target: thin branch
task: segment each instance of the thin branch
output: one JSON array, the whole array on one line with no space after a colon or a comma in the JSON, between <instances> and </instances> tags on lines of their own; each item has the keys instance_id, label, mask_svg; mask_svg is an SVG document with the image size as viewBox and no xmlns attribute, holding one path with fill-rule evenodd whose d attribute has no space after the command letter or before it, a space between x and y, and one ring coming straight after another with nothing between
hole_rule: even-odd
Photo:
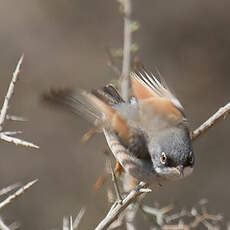
<instances>
[{"instance_id":1,"label":"thin branch","mask_svg":"<svg viewBox=\"0 0 230 230\"><path fill-rule=\"evenodd\" d=\"M0 139L5 140L3 141L11 142L17 145L21 145L26 147L37 148L37 149L40 147L34 144L20 139L15 137L10 136L12 135L15 135L21 133L21 131L9 131L3 132L3 126L6 119L10 120L19 121L27 121L24 118L16 116L11 116L7 114L9 106L10 101L14 93L15 85L19 75L24 57L24 55L22 55L18 62L8 89L3 105L1 109L0 116Z\"/></svg>"},{"instance_id":2,"label":"thin branch","mask_svg":"<svg viewBox=\"0 0 230 230\"><path fill-rule=\"evenodd\" d=\"M133 204L128 207L127 206L127 210L125 214L125 219L126 229L129 230L135 230L137 229L135 225L135 221L137 213L139 208L139 204L137 203L135 204Z\"/></svg>"},{"instance_id":3,"label":"thin branch","mask_svg":"<svg viewBox=\"0 0 230 230\"><path fill-rule=\"evenodd\" d=\"M17 145L22 145L22 146L34 148L39 149L39 146L36 145L30 142L25 141L21 139L14 137L12 137L5 134L9 132L4 133L6 132L2 132L1 134L0 132L0 139L5 140L3 141L11 142Z\"/></svg>"},{"instance_id":4,"label":"thin branch","mask_svg":"<svg viewBox=\"0 0 230 230\"><path fill-rule=\"evenodd\" d=\"M21 186L21 183L16 183L14 184L13 184L4 188L3 187L0 191L0 196L4 195Z\"/></svg>"},{"instance_id":5,"label":"thin branch","mask_svg":"<svg viewBox=\"0 0 230 230\"><path fill-rule=\"evenodd\" d=\"M164 222L165 216L165 214L169 212L173 209L174 205L172 204L170 204L160 209L155 208L144 205L142 205L142 208L141 206L143 212L150 215L155 216L156 220L156 223L160 226L162 226Z\"/></svg>"},{"instance_id":6,"label":"thin branch","mask_svg":"<svg viewBox=\"0 0 230 230\"><path fill-rule=\"evenodd\" d=\"M192 135L192 140L194 141L198 138L203 134L205 133L222 119L225 119L228 115L230 112L230 102L225 105L225 106L221 108L213 115L199 127L194 131L193 130L191 137Z\"/></svg>"},{"instance_id":7,"label":"thin branch","mask_svg":"<svg viewBox=\"0 0 230 230\"><path fill-rule=\"evenodd\" d=\"M122 199L119 188L118 184L117 179L112 166L111 161L109 158L108 161L112 177L112 181L114 185L116 195L117 199L118 202L121 203L122 203Z\"/></svg>"},{"instance_id":8,"label":"thin branch","mask_svg":"<svg viewBox=\"0 0 230 230\"><path fill-rule=\"evenodd\" d=\"M66 230L73 230L74 228L73 227L73 223L72 216L68 217L63 217L63 228L61 229Z\"/></svg>"},{"instance_id":9,"label":"thin branch","mask_svg":"<svg viewBox=\"0 0 230 230\"><path fill-rule=\"evenodd\" d=\"M18 222L13 222L13 223L9 225L10 230L15 230L19 228L20 227L20 223Z\"/></svg>"},{"instance_id":10,"label":"thin branch","mask_svg":"<svg viewBox=\"0 0 230 230\"><path fill-rule=\"evenodd\" d=\"M123 200L122 204L115 202L112 206L106 217L103 219L95 229L96 230L104 230L108 228L112 222L116 220L121 212L122 212L132 203L141 195L141 194L152 191L150 189L146 190L147 184L143 182L140 182L136 187L136 188L131 191Z\"/></svg>"},{"instance_id":11,"label":"thin branch","mask_svg":"<svg viewBox=\"0 0 230 230\"><path fill-rule=\"evenodd\" d=\"M70 221L69 219L70 225L70 230L73 230L73 220L71 215L70 217Z\"/></svg>"},{"instance_id":12,"label":"thin branch","mask_svg":"<svg viewBox=\"0 0 230 230\"><path fill-rule=\"evenodd\" d=\"M166 223L169 223L176 220L181 218L187 215L187 211L184 209L182 209L179 213L175 213L169 216L165 216L165 219Z\"/></svg>"},{"instance_id":13,"label":"thin branch","mask_svg":"<svg viewBox=\"0 0 230 230\"><path fill-rule=\"evenodd\" d=\"M0 229L3 230L11 230L3 221L0 217Z\"/></svg>"},{"instance_id":14,"label":"thin branch","mask_svg":"<svg viewBox=\"0 0 230 230\"><path fill-rule=\"evenodd\" d=\"M69 227L69 218L67 217L63 217L63 225L62 230L70 230Z\"/></svg>"},{"instance_id":15,"label":"thin branch","mask_svg":"<svg viewBox=\"0 0 230 230\"><path fill-rule=\"evenodd\" d=\"M162 226L162 230L189 230L196 229L199 225L205 221L209 220L217 222L222 220L224 218L220 215L211 215L206 212L207 211L203 209L202 211L202 215L196 215L195 219L188 224L178 225L174 224L170 225L164 225ZM208 222L207 223L210 225ZM214 229L213 227L212 229Z\"/></svg>"},{"instance_id":16,"label":"thin branch","mask_svg":"<svg viewBox=\"0 0 230 230\"><path fill-rule=\"evenodd\" d=\"M24 133L21 131L7 131L3 132L0 133L3 133L4 135L11 136L20 134Z\"/></svg>"},{"instance_id":17,"label":"thin branch","mask_svg":"<svg viewBox=\"0 0 230 230\"><path fill-rule=\"evenodd\" d=\"M123 2L124 10L124 31L123 38L123 60L122 64L121 83L121 95L124 100L127 101L129 100L129 96L130 78L129 78L131 62L132 34L132 22L131 18L132 12L132 0L126 0ZM129 208L126 212L125 219L126 217L126 226L127 230L135 230L134 221L137 211L137 207L134 206ZM123 182L123 185L124 189L129 187L131 178L130 175L125 175Z\"/></svg>"},{"instance_id":18,"label":"thin branch","mask_svg":"<svg viewBox=\"0 0 230 230\"><path fill-rule=\"evenodd\" d=\"M78 229L78 228L85 213L86 209L84 206L83 208L81 208L78 214L73 223L73 229Z\"/></svg>"},{"instance_id":19,"label":"thin branch","mask_svg":"<svg viewBox=\"0 0 230 230\"><path fill-rule=\"evenodd\" d=\"M124 100L127 101L128 101L129 97L129 76L131 61L131 54L132 34L132 23L131 18L132 8L132 4L131 0L125 0L124 3L124 34L123 57L122 69L121 80L121 94Z\"/></svg>"},{"instance_id":20,"label":"thin branch","mask_svg":"<svg viewBox=\"0 0 230 230\"><path fill-rule=\"evenodd\" d=\"M14 92L15 84L18 78L22 64L24 57L24 55L22 55L17 64L15 71L14 71L12 79L8 89L8 91L5 98L1 111L0 116L0 131L4 130L3 129L3 124L5 120L9 106L10 99L12 98Z\"/></svg>"},{"instance_id":21,"label":"thin branch","mask_svg":"<svg viewBox=\"0 0 230 230\"><path fill-rule=\"evenodd\" d=\"M111 225L106 229L111 230L119 230L124 229L124 217L125 213L123 211L113 223L111 223Z\"/></svg>"},{"instance_id":22,"label":"thin branch","mask_svg":"<svg viewBox=\"0 0 230 230\"><path fill-rule=\"evenodd\" d=\"M20 196L33 185L39 180L37 179L35 180L34 180L28 183L19 189L13 194L11 195L0 203L0 210L5 207L5 206L9 204L18 197Z\"/></svg>"},{"instance_id":23,"label":"thin branch","mask_svg":"<svg viewBox=\"0 0 230 230\"><path fill-rule=\"evenodd\" d=\"M7 114L6 117L7 120L13 121L24 122L29 120L23 117L12 115Z\"/></svg>"}]
</instances>

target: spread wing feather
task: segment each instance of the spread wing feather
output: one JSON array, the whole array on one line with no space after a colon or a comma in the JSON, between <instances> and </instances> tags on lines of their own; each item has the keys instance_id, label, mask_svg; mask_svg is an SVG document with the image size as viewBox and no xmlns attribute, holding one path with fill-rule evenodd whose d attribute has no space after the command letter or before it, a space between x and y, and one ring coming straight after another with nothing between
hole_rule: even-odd
<instances>
[{"instance_id":1,"label":"spread wing feather","mask_svg":"<svg viewBox=\"0 0 230 230\"><path fill-rule=\"evenodd\" d=\"M111 85L109 85L102 88L103 89L93 90L91 94L85 91L59 90L51 90L47 93L43 95L43 99L47 102L60 106L63 106L67 108L71 111L80 115L90 121L100 130L105 129L115 134L122 145L138 158L149 158L149 156L143 133L130 125L127 119L124 118L116 107L119 104L124 102L116 89Z\"/></svg>"},{"instance_id":2,"label":"spread wing feather","mask_svg":"<svg viewBox=\"0 0 230 230\"><path fill-rule=\"evenodd\" d=\"M164 98L172 102L174 106L176 106L179 110L183 110L183 107L180 102L171 92L164 81L164 83L161 83L151 72L150 74L145 71L141 71L143 72L132 72L131 74L131 78L134 84L138 84L133 81L133 79L134 79L139 82L142 86L149 90L151 91L151 94L148 96L159 97Z\"/></svg>"},{"instance_id":3,"label":"spread wing feather","mask_svg":"<svg viewBox=\"0 0 230 230\"><path fill-rule=\"evenodd\" d=\"M133 93L137 100L143 104L150 110L154 111L154 114L160 114L170 121L175 121L182 122L186 120L184 115L183 108L180 102L171 92L165 83L160 82L157 78L143 70L137 72L133 72L130 74Z\"/></svg>"}]
</instances>

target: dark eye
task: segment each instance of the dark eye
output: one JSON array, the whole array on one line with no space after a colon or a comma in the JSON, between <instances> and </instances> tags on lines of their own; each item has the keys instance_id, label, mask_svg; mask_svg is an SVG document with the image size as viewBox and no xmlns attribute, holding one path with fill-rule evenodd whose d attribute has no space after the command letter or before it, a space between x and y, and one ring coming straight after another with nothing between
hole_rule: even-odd
<instances>
[{"instance_id":1,"label":"dark eye","mask_svg":"<svg viewBox=\"0 0 230 230\"><path fill-rule=\"evenodd\" d=\"M167 157L165 153L163 151L161 154L161 162L162 164L166 164L167 162Z\"/></svg>"},{"instance_id":2,"label":"dark eye","mask_svg":"<svg viewBox=\"0 0 230 230\"><path fill-rule=\"evenodd\" d=\"M191 151L190 154L188 157L188 163L192 165L194 161L194 158Z\"/></svg>"}]
</instances>

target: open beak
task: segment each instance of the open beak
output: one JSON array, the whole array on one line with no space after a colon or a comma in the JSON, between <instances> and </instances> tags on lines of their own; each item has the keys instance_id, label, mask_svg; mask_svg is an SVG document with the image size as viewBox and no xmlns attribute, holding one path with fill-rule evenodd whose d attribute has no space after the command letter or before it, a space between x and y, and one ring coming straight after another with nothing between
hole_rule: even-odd
<instances>
[{"instance_id":1,"label":"open beak","mask_svg":"<svg viewBox=\"0 0 230 230\"><path fill-rule=\"evenodd\" d=\"M179 176L184 176L184 166L182 165L177 166L176 168L178 172Z\"/></svg>"}]
</instances>

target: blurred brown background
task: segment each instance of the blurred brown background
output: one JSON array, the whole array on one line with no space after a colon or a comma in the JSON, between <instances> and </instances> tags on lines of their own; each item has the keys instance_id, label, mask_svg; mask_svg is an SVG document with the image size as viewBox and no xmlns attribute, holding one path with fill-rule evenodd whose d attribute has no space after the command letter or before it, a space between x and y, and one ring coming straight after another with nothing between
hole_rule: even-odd
<instances>
[{"instance_id":1,"label":"blurred brown background","mask_svg":"<svg viewBox=\"0 0 230 230\"><path fill-rule=\"evenodd\" d=\"M82 224L82 229L92 229L105 214L107 208L105 188L96 194L92 194L92 185L103 171L104 165L104 157L102 153L105 147L105 140L101 134L85 145L80 143L80 137L90 126L82 119L42 106L39 100L40 94L51 87L70 87L91 88L101 86L114 78L114 74L106 65L106 47L118 48L122 46L123 26L122 17L118 10L118 3L114 0L99 0L95 1L79 0L19 0L1 0L0 7L0 96L2 103L15 65L21 54L25 53L25 61L11 106L10 113L23 116L29 119L28 123L7 122L6 130L23 130L23 138L39 145L41 150L33 150L0 142L0 188L19 181L24 183L36 178L40 180L34 187L18 200L6 208L1 214L8 223L16 219L22 223L21 229L46 229L61 228L63 215L77 215L81 206L88 204L88 209ZM192 128L196 127L230 99L230 16L229 12L230 4L229 0L187 0L143 1L133 0L133 17L140 22L141 28L133 35L140 48L138 55L148 68L153 71L157 68L181 100L191 121ZM194 174L183 181L160 188L147 197L145 202L151 206L156 200L163 206L174 200L181 207L190 207L202 198L206 198L210 201L208 207L211 212L224 214L226 223L230 219L229 194L230 194L229 167L230 157L229 150L230 120L227 119L197 141L194 146L197 154L197 164Z\"/></svg>"}]
</instances>

